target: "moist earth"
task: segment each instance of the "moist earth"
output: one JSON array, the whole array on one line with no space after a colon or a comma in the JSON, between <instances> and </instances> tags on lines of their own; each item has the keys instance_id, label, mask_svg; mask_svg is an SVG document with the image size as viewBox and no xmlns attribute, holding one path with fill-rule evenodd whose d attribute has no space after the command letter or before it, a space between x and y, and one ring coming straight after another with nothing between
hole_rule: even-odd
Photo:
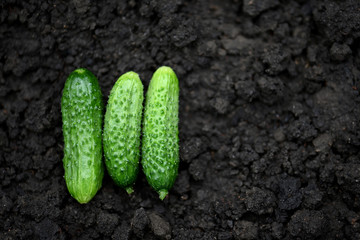
<instances>
[{"instance_id":1,"label":"moist earth","mask_svg":"<svg viewBox=\"0 0 360 240\"><path fill-rule=\"evenodd\" d=\"M360 96L360 2L353 0L336 1L276 0L214 0L96 1L84 0L62 1L27 1L3 0L0 7L0 239L261 239L360 239ZM135 185L135 192L129 196L105 174L102 188L89 204L81 205L68 194L63 175L63 142L60 100L65 81L70 72L79 67L85 67L97 75L106 103L112 86L120 75L128 71L138 72L146 89L154 71L162 65L172 66L180 81L180 150L181 160L178 178L168 197L162 202L147 183L144 175L140 172Z\"/></svg>"}]
</instances>

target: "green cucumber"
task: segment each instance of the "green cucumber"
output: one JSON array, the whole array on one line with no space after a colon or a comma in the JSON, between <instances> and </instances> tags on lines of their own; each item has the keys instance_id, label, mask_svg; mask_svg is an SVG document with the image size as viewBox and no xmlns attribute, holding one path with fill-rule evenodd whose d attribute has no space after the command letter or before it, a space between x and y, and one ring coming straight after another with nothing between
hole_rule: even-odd
<instances>
[{"instance_id":1,"label":"green cucumber","mask_svg":"<svg viewBox=\"0 0 360 240\"><path fill-rule=\"evenodd\" d=\"M117 185L125 189L129 194L133 192L133 185L137 177L139 166L140 145L141 125L141 121L143 105L143 85L138 75L134 72L128 72L119 78L111 91L108 102L105 118L103 138L105 162L108 172Z\"/></svg>"},{"instance_id":2,"label":"green cucumber","mask_svg":"<svg viewBox=\"0 0 360 240\"><path fill-rule=\"evenodd\" d=\"M169 67L163 66L158 69L154 74L151 80L146 96L143 126L142 153L142 166L148 182L158 193L161 200L165 198L175 181L178 173L179 159L178 117L179 99L179 85L177 77L173 70Z\"/></svg>"},{"instance_id":3,"label":"green cucumber","mask_svg":"<svg viewBox=\"0 0 360 240\"><path fill-rule=\"evenodd\" d=\"M86 203L90 201L101 187L104 173L104 167L102 161L102 127L103 107L101 91L96 77L88 70L81 68L72 72L67 79L65 85L61 101L61 106L63 126L64 144L64 153L63 164L65 172L65 179L67 187L71 195L80 203Z\"/></svg>"}]
</instances>

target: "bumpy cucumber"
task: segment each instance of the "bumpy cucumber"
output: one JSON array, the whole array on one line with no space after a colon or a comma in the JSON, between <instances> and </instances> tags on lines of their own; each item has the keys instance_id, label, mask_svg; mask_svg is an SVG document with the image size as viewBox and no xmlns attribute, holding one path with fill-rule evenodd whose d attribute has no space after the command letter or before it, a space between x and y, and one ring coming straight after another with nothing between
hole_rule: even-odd
<instances>
[{"instance_id":1,"label":"bumpy cucumber","mask_svg":"<svg viewBox=\"0 0 360 240\"><path fill-rule=\"evenodd\" d=\"M105 163L109 174L118 186L125 188L129 194L133 192L133 184L135 181L138 173L139 165L140 145L141 123L143 105L143 85L138 75L134 72L128 72L119 78L111 91L108 102L105 118L103 140L104 147Z\"/></svg>"},{"instance_id":2,"label":"bumpy cucumber","mask_svg":"<svg viewBox=\"0 0 360 240\"><path fill-rule=\"evenodd\" d=\"M179 99L179 83L176 75L171 68L163 66L158 69L154 74L151 80L146 96L143 127L142 158L142 166L148 182L158 193L161 200L165 198L168 193L168 190L172 188L178 173L179 159L178 117Z\"/></svg>"},{"instance_id":3,"label":"bumpy cucumber","mask_svg":"<svg viewBox=\"0 0 360 240\"><path fill-rule=\"evenodd\" d=\"M63 164L65 172L65 180L70 194L80 203L86 203L90 201L101 187L104 173L104 167L102 161L102 134L101 136L103 107L101 91L96 77L88 70L82 68L74 71L70 74L66 81L61 101L62 118L63 122L64 148L64 153Z\"/></svg>"}]
</instances>

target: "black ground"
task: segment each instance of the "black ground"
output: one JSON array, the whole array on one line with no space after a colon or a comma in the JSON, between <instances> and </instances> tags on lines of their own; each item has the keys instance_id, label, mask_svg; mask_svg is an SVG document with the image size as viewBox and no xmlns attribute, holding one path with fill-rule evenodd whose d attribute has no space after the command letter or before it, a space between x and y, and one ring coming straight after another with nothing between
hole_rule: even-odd
<instances>
[{"instance_id":1,"label":"black ground","mask_svg":"<svg viewBox=\"0 0 360 240\"><path fill-rule=\"evenodd\" d=\"M30 1L1 0L0 42L0 239L233 239L360 239L360 96L360 1L251 0L173 1L95 1L87 0L59 1ZM101 189L90 203L81 206L69 195L64 180L62 163L63 147L60 99L65 80L70 72L79 67L86 67L98 77L106 101L111 88L120 75L131 70L138 72L146 88L153 72L161 65L172 66L180 81L180 145L181 161L178 178L168 197L163 203L146 182L143 173L138 176L134 194L129 196L106 175Z\"/></svg>"}]
</instances>

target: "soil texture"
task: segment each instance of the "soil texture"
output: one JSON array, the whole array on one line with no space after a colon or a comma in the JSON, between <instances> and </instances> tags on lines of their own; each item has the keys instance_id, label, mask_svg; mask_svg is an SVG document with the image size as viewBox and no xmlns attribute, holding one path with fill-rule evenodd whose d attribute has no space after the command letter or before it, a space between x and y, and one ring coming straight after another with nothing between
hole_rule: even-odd
<instances>
[{"instance_id":1,"label":"soil texture","mask_svg":"<svg viewBox=\"0 0 360 240\"><path fill-rule=\"evenodd\" d=\"M29 1L1 0L0 5L0 239L217 239L221 240L240 239L360 239L360 35L360 2L356 0L309 0L204 0L194 1L186 0L102 1L80 0ZM143 173L139 173L132 196L116 186L106 172L102 188L88 204L81 205L68 194L63 175L63 140L60 99L66 78L76 68L85 67L97 75L106 103L111 88L120 75L128 71L138 72L146 90L154 70L163 65L171 66L177 74L180 84L180 169L175 185L163 202L147 183Z\"/></svg>"}]
</instances>

